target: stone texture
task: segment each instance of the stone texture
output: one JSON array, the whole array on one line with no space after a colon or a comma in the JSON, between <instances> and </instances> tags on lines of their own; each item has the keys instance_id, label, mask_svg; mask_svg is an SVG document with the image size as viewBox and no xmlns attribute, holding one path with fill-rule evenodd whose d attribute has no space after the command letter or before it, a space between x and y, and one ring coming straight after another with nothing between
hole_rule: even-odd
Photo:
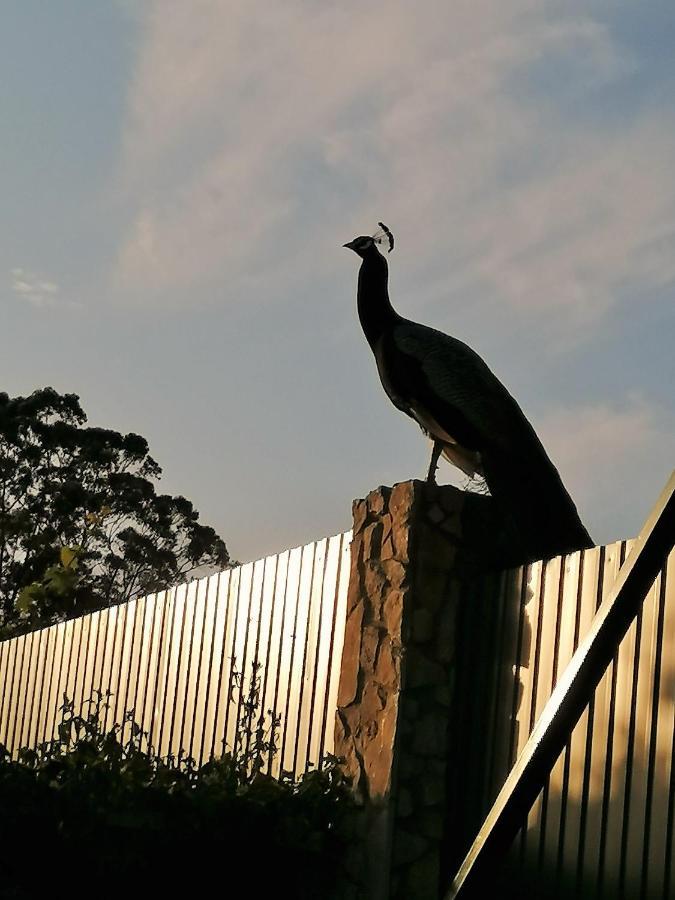
<instances>
[{"instance_id":1,"label":"stone texture","mask_svg":"<svg viewBox=\"0 0 675 900\"><path fill-rule=\"evenodd\" d=\"M453 693L458 611L472 584L498 557L505 542L499 535L486 542L484 531L496 522L489 499L467 495L456 489L412 481L369 492L367 498L353 503L353 538L346 626L335 738L335 754L344 759L344 769L363 812L356 830L361 837L351 849L350 890L360 878L359 900L438 900L441 845L444 838Z\"/></svg>"}]
</instances>

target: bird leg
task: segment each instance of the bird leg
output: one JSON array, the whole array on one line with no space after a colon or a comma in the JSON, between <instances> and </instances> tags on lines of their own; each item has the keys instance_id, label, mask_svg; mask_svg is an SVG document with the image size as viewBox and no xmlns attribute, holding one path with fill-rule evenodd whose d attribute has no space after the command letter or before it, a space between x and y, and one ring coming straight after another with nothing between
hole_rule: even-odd
<instances>
[{"instance_id":1,"label":"bird leg","mask_svg":"<svg viewBox=\"0 0 675 900\"><path fill-rule=\"evenodd\" d=\"M435 474L440 456L443 450L443 442L434 439L429 468L426 480L429 483L434 484L436 483Z\"/></svg>"}]
</instances>

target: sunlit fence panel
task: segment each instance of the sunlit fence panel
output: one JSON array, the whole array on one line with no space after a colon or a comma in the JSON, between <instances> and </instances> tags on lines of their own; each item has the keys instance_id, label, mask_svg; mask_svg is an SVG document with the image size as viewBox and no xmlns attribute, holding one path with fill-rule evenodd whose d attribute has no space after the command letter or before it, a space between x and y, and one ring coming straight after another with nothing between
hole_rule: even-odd
<instances>
[{"instance_id":1,"label":"sunlit fence panel","mask_svg":"<svg viewBox=\"0 0 675 900\"><path fill-rule=\"evenodd\" d=\"M512 849L510 863L515 877L522 878L524 894L555 883L558 897L671 897L674 885L672 871L675 804L675 551L652 587L553 770ZM545 704L612 584L632 542L620 542L531 565L488 579L465 606L463 644L470 655L459 668L466 673L458 695L465 698L455 726L462 735L460 766L462 784L473 787L463 792L462 809L457 811L467 843L474 836L535 724Z\"/></svg>"},{"instance_id":2,"label":"sunlit fence panel","mask_svg":"<svg viewBox=\"0 0 675 900\"><path fill-rule=\"evenodd\" d=\"M318 764L333 750L333 733L346 610L351 531L142 598L5 641L0 644L0 741L13 753L56 736L60 717L59 708L67 696L78 711L88 712L87 701L99 691L110 696L102 717L106 728L124 724L125 712L131 713L159 754L188 755L201 762L240 742L250 700L257 701L255 724L261 712L269 725L277 718L276 751L270 752L267 767L277 775L282 769L297 775Z\"/></svg>"}]
</instances>

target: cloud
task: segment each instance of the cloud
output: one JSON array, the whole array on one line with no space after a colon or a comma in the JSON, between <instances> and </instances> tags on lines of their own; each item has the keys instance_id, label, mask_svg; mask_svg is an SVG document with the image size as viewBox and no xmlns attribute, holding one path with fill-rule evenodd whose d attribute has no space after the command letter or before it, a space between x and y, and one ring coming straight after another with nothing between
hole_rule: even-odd
<instances>
[{"instance_id":1,"label":"cloud","mask_svg":"<svg viewBox=\"0 0 675 900\"><path fill-rule=\"evenodd\" d=\"M43 279L31 272L22 268L13 268L11 272L11 290L21 299L38 308L43 308L55 304L60 287L52 281Z\"/></svg>"},{"instance_id":2,"label":"cloud","mask_svg":"<svg viewBox=\"0 0 675 900\"><path fill-rule=\"evenodd\" d=\"M573 497L580 501L580 510L595 540L602 543L635 535L675 465L675 419L672 413L658 404L638 394L629 394L620 402L591 404L575 408L562 408L545 415L540 424L540 434Z\"/></svg>"},{"instance_id":3,"label":"cloud","mask_svg":"<svg viewBox=\"0 0 675 900\"><path fill-rule=\"evenodd\" d=\"M640 70L640 60L616 39L607 23L591 16L588 4L545 5L529 0L410 4L402 0L332 5L301 2L252 6L244 2L162 0L144 6L141 48L129 93L118 185L128 204L129 224L120 246L114 276L118 287L147 298L173 291L199 303L186 289L224 282L235 295L281 293L300 272L305 279L329 274L335 246L382 218L395 229L408 283L414 285L418 305L442 302L449 308L508 309L517 323L539 320L564 342L590 336L626 291L649 293L675 281L675 118L670 109L636 106L614 119L603 114L605 99Z\"/></svg>"}]
</instances>

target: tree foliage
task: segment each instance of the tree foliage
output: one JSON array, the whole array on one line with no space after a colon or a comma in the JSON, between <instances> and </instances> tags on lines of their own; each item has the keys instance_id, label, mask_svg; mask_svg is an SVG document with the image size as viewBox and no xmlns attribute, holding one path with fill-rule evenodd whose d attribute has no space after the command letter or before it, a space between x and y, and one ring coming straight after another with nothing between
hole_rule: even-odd
<instances>
[{"instance_id":1,"label":"tree foliage","mask_svg":"<svg viewBox=\"0 0 675 900\"><path fill-rule=\"evenodd\" d=\"M0 392L0 617L5 632L18 626L44 624L163 589L185 579L196 567L228 565L229 557L225 544L212 528L199 523L197 510L183 497L158 493L155 486L162 470L149 454L147 441L139 435L86 426L87 418L76 394L60 394L49 386L26 397L12 397Z\"/></svg>"}]
</instances>

